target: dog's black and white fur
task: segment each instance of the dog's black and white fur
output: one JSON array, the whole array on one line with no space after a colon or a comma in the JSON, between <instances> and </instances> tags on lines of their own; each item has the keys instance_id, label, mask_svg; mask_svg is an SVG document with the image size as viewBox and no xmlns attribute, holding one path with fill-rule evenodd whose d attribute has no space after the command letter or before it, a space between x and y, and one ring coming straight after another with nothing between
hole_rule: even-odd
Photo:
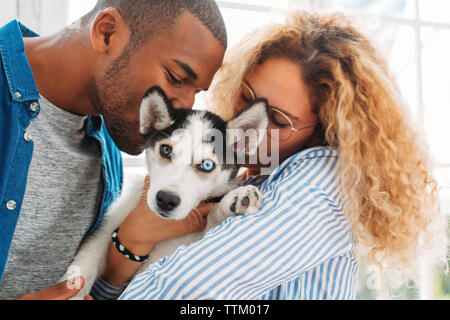
<instances>
[{"instance_id":1,"label":"dog's black and white fur","mask_svg":"<svg viewBox=\"0 0 450 320\"><path fill-rule=\"evenodd\" d=\"M262 196L256 187L248 186L237 188L238 171L241 166L235 161L230 162L225 157L231 153L234 160L241 156L255 153L264 136L268 126L267 101L261 98L248 106L227 123L211 112L173 108L163 91L157 86L148 91L141 104L140 121L140 132L146 139L146 163L151 182L147 195L147 202L150 209L163 218L167 219L182 220L204 200L226 195L208 216L207 225L204 231L158 243L150 254L149 259L142 265L137 274L146 269L148 265L163 257L170 255L181 245L188 245L203 238L204 234L214 227L222 223L227 217L239 214L250 215L256 213L261 203ZM111 240L112 233L120 226L127 216L138 204L144 189L145 176L139 176L125 181L121 196L113 203L98 230L83 242L64 278L65 280L81 274L85 279L84 287L73 299L83 299L90 291L95 281L104 271L107 253ZM251 129L256 133L256 142L248 144L246 148L236 148L240 141L246 137L241 133Z\"/></svg>"}]
</instances>

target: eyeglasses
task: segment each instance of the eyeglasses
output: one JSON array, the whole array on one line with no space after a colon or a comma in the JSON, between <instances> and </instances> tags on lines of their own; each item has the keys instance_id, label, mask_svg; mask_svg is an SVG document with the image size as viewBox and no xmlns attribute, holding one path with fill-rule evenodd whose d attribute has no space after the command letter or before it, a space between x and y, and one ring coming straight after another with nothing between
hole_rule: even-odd
<instances>
[{"instance_id":1,"label":"eyeglasses","mask_svg":"<svg viewBox=\"0 0 450 320\"><path fill-rule=\"evenodd\" d=\"M312 124L308 124L303 127L295 128L294 124L290 117L285 113L279 109L273 106L269 106L269 111L270 125L268 129L268 136L274 139L276 138L276 134L278 133L278 140L283 142L289 140L293 134L304 130L316 127L317 123ZM246 102L250 103L256 100L256 95L251 87L247 81L243 80L242 83L242 99Z\"/></svg>"}]
</instances>

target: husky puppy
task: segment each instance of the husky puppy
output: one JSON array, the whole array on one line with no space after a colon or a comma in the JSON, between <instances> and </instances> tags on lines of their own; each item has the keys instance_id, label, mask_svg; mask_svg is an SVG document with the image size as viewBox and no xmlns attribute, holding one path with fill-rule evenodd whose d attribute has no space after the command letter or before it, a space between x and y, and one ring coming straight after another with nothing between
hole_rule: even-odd
<instances>
[{"instance_id":1,"label":"husky puppy","mask_svg":"<svg viewBox=\"0 0 450 320\"><path fill-rule=\"evenodd\" d=\"M158 243L151 252L147 261L143 262L137 274L141 273L152 263L163 257L170 256L180 245L188 245L203 238L206 232L220 224L228 217L239 214L251 215L257 212L263 197L255 186L237 187L238 173L243 157L254 154L266 133L269 121L267 100L260 99L249 105L227 123L211 112L185 109L174 109L163 91L157 86L148 91L141 103L140 116L140 132L146 139L146 163L151 182L146 196L148 207L163 219L183 220L204 200L224 196L208 216L206 227L203 231ZM121 195L111 206L104 220L95 233L86 239L82 244L63 280L79 275L85 277L85 286L73 299L82 299L88 295L94 283L104 272L107 254L113 233L122 223L130 212L137 206L144 191L145 176L136 176L125 181ZM253 139L248 139L247 132L254 132Z\"/></svg>"}]
</instances>

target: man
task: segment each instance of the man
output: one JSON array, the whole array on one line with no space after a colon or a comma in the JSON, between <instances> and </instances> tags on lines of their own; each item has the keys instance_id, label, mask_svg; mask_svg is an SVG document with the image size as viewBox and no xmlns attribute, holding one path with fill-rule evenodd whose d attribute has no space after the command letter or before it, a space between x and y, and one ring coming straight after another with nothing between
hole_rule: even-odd
<instances>
[{"instance_id":1,"label":"man","mask_svg":"<svg viewBox=\"0 0 450 320\"><path fill-rule=\"evenodd\" d=\"M142 138L139 133L138 116L141 99L150 87L159 86L165 91L175 108L189 108L193 106L195 94L208 88L214 75L221 65L227 44L224 23L216 3L211 0L100 0L92 11L75 24L51 36L40 38L15 20L0 29L0 47L2 62L0 83L0 299L20 298L31 299L68 299L77 292L62 284L52 287L64 274L83 238L95 230L108 207L120 192L122 181L122 165L119 149L135 156L142 152ZM175 236L194 231L192 226L156 221L154 216L149 215L123 223L121 241L137 252L151 248L135 229L139 225L159 225ZM108 280L117 285L123 285L138 267L111 249L107 268Z\"/></svg>"}]
</instances>

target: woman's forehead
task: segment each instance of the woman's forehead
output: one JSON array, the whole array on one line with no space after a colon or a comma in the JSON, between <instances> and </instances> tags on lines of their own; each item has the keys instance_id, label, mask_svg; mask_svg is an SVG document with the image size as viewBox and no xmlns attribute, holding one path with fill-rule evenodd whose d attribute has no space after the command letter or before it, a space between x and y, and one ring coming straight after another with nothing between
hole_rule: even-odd
<instances>
[{"instance_id":1,"label":"woman's forehead","mask_svg":"<svg viewBox=\"0 0 450 320\"><path fill-rule=\"evenodd\" d=\"M298 118L308 120L309 116L313 116L312 111L309 94L309 90L302 78L302 70L300 66L286 59L279 58L275 59L269 59L262 64L257 66L245 79L255 94L257 98L262 97L268 99L270 105L275 107Z\"/></svg>"}]
</instances>

